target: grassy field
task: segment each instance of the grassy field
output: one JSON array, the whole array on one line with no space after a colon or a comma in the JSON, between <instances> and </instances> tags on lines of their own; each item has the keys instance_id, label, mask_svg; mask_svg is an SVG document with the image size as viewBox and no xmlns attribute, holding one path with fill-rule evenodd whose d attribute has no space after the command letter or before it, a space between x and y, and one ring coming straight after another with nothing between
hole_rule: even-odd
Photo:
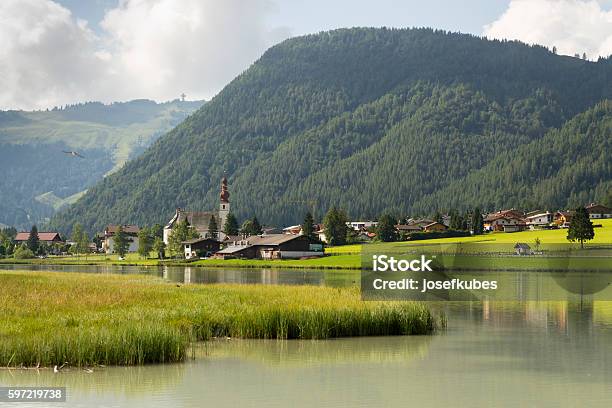
<instances>
[{"instance_id":1,"label":"grassy field","mask_svg":"<svg viewBox=\"0 0 612 408\"><path fill-rule=\"evenodd\" d=\"M514 244L518 242L528 243L532 247L537 237L543 245L550 244L570 244L567 240L567 229L558 229L556 230L547 230L525 231L513 233L496 232L477 236L435 239L414 241L398 242L386 245L393 246L399 248L403 246L427 245L436 244L486 244L490 246L497 244ZM601 244L612 244L612 219L605 220L594 220L594 224L601 224L602 228L595 228L595 238L587 243L586 247ZM346 245L343 246L327 248L326 253L337 255L361 254L362 245ZM574 245L578 247L579 243Z\"/></svg>"},{"instance_id":2,"label":"grassy field","mask_svg":"<svg viewBox=\"0 0 612 408\"><path fill-rule=\"evenodd\" d=\"M138 275L103 275L0 271L0 366L19 367L51 366L67 363L74 366L113 365L131 365L182 361L190 355L190 344L196 341L219 337L282 339L318 339L353 336L427 334L435 330L437 320L426 306L414 303L361 302L358 288L343 289L306 286L207 285L198 286L170 284L159 279Z\"/></svg>"}]
</instances>

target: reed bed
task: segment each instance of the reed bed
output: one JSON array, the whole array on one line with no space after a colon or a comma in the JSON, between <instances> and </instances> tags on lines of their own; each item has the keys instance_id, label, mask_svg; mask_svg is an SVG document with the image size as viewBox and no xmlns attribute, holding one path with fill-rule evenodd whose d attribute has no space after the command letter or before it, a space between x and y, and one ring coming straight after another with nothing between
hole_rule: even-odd
<instances>
[{"instance_id":1,"label":"reed bed","mask_svg":"<svg viewBox=\"0 0 612 408\"><path fill-rule=\"evenodd\" d=\"M0 274L0 366L13 367L51 366L65 364L76 366L115 365L133 365L184 361L190 354L190 345L197 341L220 337L275 339L324 339L333 337L426 334L435 331L438 320L425 305L406 302L361 302L358 288L344 288L238 285L177 285L147 276L95 275L89 274L7 271Z\"/></svg>"}]
</instances>

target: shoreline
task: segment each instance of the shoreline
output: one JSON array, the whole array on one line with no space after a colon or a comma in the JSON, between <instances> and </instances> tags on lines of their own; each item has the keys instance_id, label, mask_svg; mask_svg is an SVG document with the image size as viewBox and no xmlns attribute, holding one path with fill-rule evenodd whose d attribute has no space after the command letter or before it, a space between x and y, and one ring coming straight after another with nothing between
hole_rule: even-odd
<instances>
[{"instance_id":1,"label":"shoreline","mask_svg":"<svg viewBox=\"0 0 612 408\"><path fill-rule=\"evenodd\" d=\"M169 261L145 260L141 261L129 260L125 261L109 260L84 260L55 258L22 260L8 259L0 259L0 270L3 265L20 266L120 266L161 268L165 266L171 267L209 268L216 269L283 269L333 271L347 271L358 272L370 269L362 267L362 260L360 255L333 255L320 258L303 260L245 260L241 259L221 260ZM557 254L544 256L538 255L523 256L513 255L494 256L474 253L476 254L463 254L450 260L450 264L439 270L454 271L473 271L477 270L510 271L610 271L610 256L565 257Z\"/></svg>"}]
</instances>

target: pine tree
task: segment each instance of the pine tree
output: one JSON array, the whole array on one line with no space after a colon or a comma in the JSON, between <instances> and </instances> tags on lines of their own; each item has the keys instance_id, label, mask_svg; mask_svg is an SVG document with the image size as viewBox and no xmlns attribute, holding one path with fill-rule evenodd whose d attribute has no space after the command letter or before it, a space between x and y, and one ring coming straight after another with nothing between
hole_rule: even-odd
<instances>
[{"instance_id":1,"label":"pine tree","mask_svg":"<svg viewBox=\"0 0 612 408\"><path fill-rule=\"evenodd\" d=\"M454 209L450 211L450 220L449 229L454 230L460 230L464 229L463 226L463 217Z\"/></svg>"},{"instance_id":2,"label":"pine tree","mask_svg":"<svg viewBox=\"0 0 612 408\"><path fill-rule=\"evenodd\" d=\"M327 213L323 221L327 243L332 246L343 245L346 243L347 233L348 229L346 223L348 219L344 211L333 206Z\"/></svg>"},{"instance_id":3,"label":"pine tree","mask_svg":"<svg viewBox=\"0 0 612 408\"><path fill-rule=\"evenodd\" d=\"M218 228L216 220L213 214L211 217L209 224L208 232L209 236L213 239L217 239L218 235Z\"/></svg>"},{"instance_id":4,"label":"pine tree","mask_svg":"<svg viewBox=\"0 0 612 408\"><path fill-rule=\"evenodd\" d=\"M480 208L476 207L472 215L472 221L471 223L474 236L475 235L479 235L484 233L484 220L483 220Z\"/></svg>"},{"instance_id":5,"label":"pine tree","mask_svg":"<svg viewBox=\"0 0 612 408\"><path fill-rule=\"evenodd\" d=\"M313 240L315 239L315 232L314 219L311 213L307 212L304 218L303 222L301 226L303 235Z\"/></svg>"},{"instance_id":6,"label":"pine tree","mask_svg":"<svg viewBox=\"0 0 612 408\"><path fill-rule=\"evenodd\" d=\"M124 257L127 252L129 248L129 243L126 235L124 231L122 226L119 226L117 231L114 235L114 252L120 255L120 257Z\"/></svg>"},{"instance_id":7,"label":"pine tree","mask_svg":"<svg viewBox=\"0 0 612 408\"><path fill-rule=\"evenodd\" d=\"M77 255L81 252L79 250L80 248L79 243L82 241L83 231L81 224L77 223L73 226L71 237L71 241L74 243L73 250Z\"/></svg>"},{"instance_id":8,"label":"pine tree","mask_svg":"<svg viewBox=\"0 0 612 408\"><path fill-rule=\"evenodd\" d=\"M252 220L253 235L260 235L263 233L263 229L256 216L254 216Z\"/></svg>"},{"instance_id":9,"label":"pine tree","mask_svg":"<svg viewBox=\"0 0 612 408\"><path fill-rule=\"evenodd\" d=\"M225 223L223 226L223 232L225 235L232 236L238 235L239 229L238 221L232 213L228 213Z\"/></svg>"},{"instance_id":10,"label":"pine tree","mask_svg":"<svg viewBox=\"0 0 612 408\"><path fill-rule=\"evenodd\" d=\"M159 259L163 259L165 255L165 250L166 246L161 237L156 236L154 241L153 244L153 249L157 255Z\"/></svg>"},{"instance_id":11,"label":"pine tree","mask_svg":"<svg viewBox=\"0 0 612 408\"><path fill-rule=\"evenodd\" d=\"M378 222L377 229L379 239L384 242L393 242L397 240L398 236L397 231L395 227L395 219L389 215L386 214L381 216Z\"/></svg>"},{"instance_id":12,"label":"pine tree","mask_svg":"<svg viewBox=\"0 0 612 408\"><path fill-rule=\"evenodd\" d=\"M27 242L27 246L34 254L38 252L40 242L39 244L38 230L36 225L33 225L29 234Z\"/></svg>"},{"instance_id":13,"label":"pine tree","mask_svg":"<svg viewBox=\"0 0 612 408\"><path fill-rule=\"evenodd\" d=\"M154 224L150 229L150 234L152 238L157 238L155 237L163 238L163 226L157 223L158 224Z\"/></svg>"},{"instance_id":14,"label":"pine tree","mask_svg":"<svg viewBox=\"0 0 612 408\"><path fill-rule=\"evenodd\" d=\"M246 219L243 223L240 228L240 233L244 235L245 236L250 236L255 235L254 232L253 223L251 219Z\"/></svg>"},{"instance_id":15,"label":"pine tree","mask_svg":"<svg viewBox=\"0 0 612 408\"><path fill-rule=\"evenodd\" d=\"M583 207L578 207L575 212L575 213L571 219L567 235L567 239L572 242L579 241L582 249L584 247L584 241L593 239L595 235L593 225L590 219L588 211Z\"/></svg>"},{"instance_id":16,"label":"pine tree","mask_svg":"<svg viewBox=\"0 0 612 408\"><path fill-rule=\"evenodd\" d=\"M89 238L86 232L82 231L80 234L78 241L76 241L76 247L77 253L82 253L86 254L89 253Z\"/></svg>"},{"instance_id":17,"label":"pine tree","mask_svg":"<svg viewBox=\"0 0 612 408\"><path fill-rule=\"evenodd\" d=\"M148 227L143 227L138 234L138 252L139 256L145 259L148 257L152 249L153 243L153 238L151 229L147 228Z\"/></svg>"}]
</instances>

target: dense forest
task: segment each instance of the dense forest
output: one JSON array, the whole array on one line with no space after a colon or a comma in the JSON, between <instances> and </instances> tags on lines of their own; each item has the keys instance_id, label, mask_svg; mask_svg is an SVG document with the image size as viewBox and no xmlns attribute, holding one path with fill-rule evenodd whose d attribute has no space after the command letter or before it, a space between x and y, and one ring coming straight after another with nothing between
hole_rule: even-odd
<instances>
[{"instance_id":1,"label":"dense forest","mask_svg":"<svg viewBox=\"0 0 612 408\"><path fill-rule=\"evenodd\" d=\"M51 226L67 232L75 221L84 224L91 232L102 229L107 222L149 224L168 221L176 207L203 211L217 207L220 178L227 173L235 215L240 219L256 214L264 224L287 224L300 222L307 208L315 206L317 222L324 211L334 205L345 208L351 217L374 217L386 211L400 216L426 214L450 208L551 207L564 207L607 198L611 186L610 131L612 88L612 58L590 61L558 55L543 47L505 41L492 41L468 35L425 29L344 29L290 39L272 48L209 102L116 173L96 185L75 204L53 218Z\"/></svg>"},{"instance_id":2,"label":"dense forest","mask_svg":"<svg viewBox=\"0 0 612 408\"><path fill-rule=\"evenodd\" d=\"M128 102L105 104L94 102L76 104L43 111L0 111L0 203L0 225L10 225L28 230L32 224L44 223L59 209L75 201L86 189L100 180L107 174L120 168L128 159L137 157L155 140L181 122L189 114L201 106L203 101L174 101L159 104L148 100L137 100ZM80 156L64 153L76 151Z\"/></svg>"}]
</instances>

